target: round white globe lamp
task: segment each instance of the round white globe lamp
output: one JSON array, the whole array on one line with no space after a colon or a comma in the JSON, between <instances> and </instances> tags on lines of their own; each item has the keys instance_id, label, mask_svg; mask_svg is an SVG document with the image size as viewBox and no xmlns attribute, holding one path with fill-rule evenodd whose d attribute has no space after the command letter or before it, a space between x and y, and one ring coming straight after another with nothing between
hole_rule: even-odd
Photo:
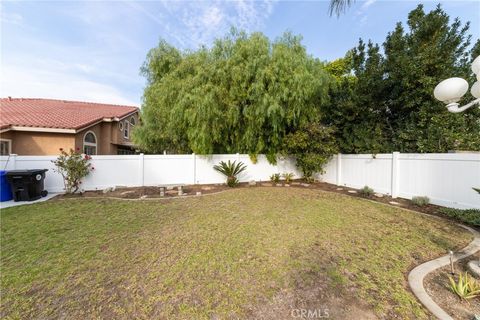
<instances>
[{"instance_id":1,"label":"round white globe lamp","mask_svg":"<svg viewBox=\"0 0 480 320\"><path fill-rule=\"evenodd\" d=\"M474 74L476 74L478 81L473 84L470 91L471 93L476 99L462 107L459 107L458 101L467 93L469 86L467 81L461 78L455 77L444 80L437 85L434 90L434 97L438 100L445 103L448 110L453 113L457 113L462 112L475 105L480 103L480 55L472 63L471 68Z\"/></svg>"}]
</instances>

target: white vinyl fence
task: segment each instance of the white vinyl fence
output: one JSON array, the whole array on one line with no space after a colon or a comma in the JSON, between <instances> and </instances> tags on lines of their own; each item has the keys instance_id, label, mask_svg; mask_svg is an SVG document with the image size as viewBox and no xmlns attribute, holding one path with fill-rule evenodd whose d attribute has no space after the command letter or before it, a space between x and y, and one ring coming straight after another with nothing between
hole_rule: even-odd
<instances>
[{"instance_id":1,"label":"white vinyl fence","mask_svg":"<svg viewBox=\"0 0 480 320\"><path fill-rule=\"evenodd\" d=\"M428 196L433 204L459 208L480 208L480 195L471 187L480 187L480 153L416 154L403 154L395 152L391 154L362 155L338 154L327 164L325 174L317 176L320 180L341 186L360 188L367 185L378 192L398 197L410 199L414 196ZM93 156L91 162L95 169L85 180L82 187L86 190L102 189L114 186L151 186L171 184L194 184L223 183L226 179L212 168L220 161L234 160L241 161L247 165L247 170L239 177L241 181L266 181L274 173L294 172L296 178L300 176L293 159L280 159L276 165L269 164L265 156L260 155L256 164L252 163L248 155L237 154L204 156L194 155L121 155ZM63 192L63 182L60 176L53 171L55 156L20 156L13 155L0 157L0 169L33 169L44 168L49 169L45 181L45 188L50 192Z\"/></svg>"}]
</instances>

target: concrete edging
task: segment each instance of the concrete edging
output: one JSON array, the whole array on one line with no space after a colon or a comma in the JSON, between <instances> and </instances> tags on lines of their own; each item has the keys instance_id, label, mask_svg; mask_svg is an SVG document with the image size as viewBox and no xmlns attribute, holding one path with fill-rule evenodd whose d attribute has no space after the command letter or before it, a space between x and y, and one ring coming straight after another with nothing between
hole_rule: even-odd
<instances>
[{"instance_id":1,"label":"concrete edging","mask_svg":"<svg viewBox=\"0 0 480 320\"><path fill-rule=\"evenodd\" d=\"M423 284L425 277L430 273L449 264L450 262L450 255L446 255L422 264L414 268L408 275L408 282L412 291L417 298L424 306L428 310L439 319L444 320L452 320L454 319L432 300L426 291ZM465 258L474 254L480 250L480 233L473 228L458 224L460 226L466 229L472 233L474 237L474 239L469 245L453 255L453 261L455 262Z\"/></svg>"}]
</instances>

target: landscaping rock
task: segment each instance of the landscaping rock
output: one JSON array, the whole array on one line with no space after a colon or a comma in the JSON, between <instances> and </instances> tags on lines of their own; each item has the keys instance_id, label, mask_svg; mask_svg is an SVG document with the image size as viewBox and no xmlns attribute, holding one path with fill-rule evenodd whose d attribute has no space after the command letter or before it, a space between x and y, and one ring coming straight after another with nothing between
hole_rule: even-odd
<instances>
[{"instance_id":1,"label":"landscaping rock","mask_svg":"<svg viewBox=\"0 0 480 320\"><path fill-rule=\"evenodd\" d=\"M178 196L180 196L184 195L183 188L182 186L178 186Z\"/></svg>"},{"instance_id":2,"label":"landscaping rock","mask_svg":"<svg viewBox=\"0 0 480 320\"><path fill-rule=\"evenodd\" d=\"M277 183L276 185L277 187L281 187L284 186L280 183Z\"/></svg>"},{"instance_id":3,"label":"landscaping rock","mask_svg":"<svg viewBox=\"0 0 480 320\"><path fill-rule=\"evenodd\" d=\"M307 183L302 183L301 186L305 187L309 187L311 185Z\"/></svg>"},{"instance_id":4,"label":"landscaping rock","mask_svg":"<svg viewBox=\"0 0 480 320\"><path fill-rule=\"evenodd\" d=\"M202 192L201 191L197 191L196 194L196 196L201 196L202 194Z\"/></svg>"},{"instance_id":5,"label":"landscaping rock","mask_svg":"<svg viewBox=\"0 0 480 320\"><path fill-rule=\"evenodd\" d=\"M402 205L400 203L393 201L388 202L393 205Z\"/></svg>"},{"instance_id":6,"label":"landscaping rock","mask_svg":"<svg viewBox=\"0 0 480 320\"><path fill-rule=\"evenodd\" d=\"M203 186L205 187L201 187L201 191L202 190L206 191L214 189L213 187L209 186Z\"/></svg>"},{"instance_id":7,"label":"landscaping rock","mask_svg":"<svg viewBox=\"0 0 480 320\"><path fill-rule=\"evenodd\" d=\"M342 188L340 187L335 189L338 191L341 191L345 189Z\"/></svg>"},{"instance_id":8,"label":"landscaping rock","mask_svg":"<svg viewBox=\"0 0 480 320\"><path fill-rule=\"evenodd\" d=\"M292 182L292 185L299 185L302 183L298 182Z\"/></svg>"},{"instance_id":9,"label":"landscaping rock","mask_svg":"<svg viewBox=\"0 0 480 320\"><path fill-rule=\"evenodd\" d=\"M248 182L248 185L251 186L256 186L256 181L252 180Z\"/></svg>"},{"instance_id":10,"label":"landscaping rock","mask_svg":"<svg viewBox=\"0 0 480 320\"><path fill-rule=\"evenodd\" d=\"M172 190L175 188L172 186L167 186L167 190Z\"/></svg>"},{"instance_id":11,"label":"landscaping rock","mask_svg":"<svg viewBox=\"0 0 480 320\"><path fill-rule=\"evenodd\" d=\"M290 184L284 184L285 187L290 187Z\"/></svg>"},{"instance_id":12,"label":"landscaping rock","mask_svg":"<svg viewBox=\"0 0 480 320\"><path fill-rule=\"evenodd\" d=\"M146 199L147 197L147 195L144 195L139 198L141 199Z\"/></svg>"},{"instance_id":13,"label":"landscaping rock","mask_svg":"<svg viewBox=\"0 0 480 320\"><path fill-rule=\"evenodd\" d=\"M468 263L468 267L473 274L476 278L480 279L480 260L473 260Z\"/></svg>"},{"instance_id":14,"label":"landscaping rock","mask_svg":"<svg viewBox=\"0 0 480 320\"><path fill-rule=\"evenodd\" d=\"M260 185L268 187L274 186L270 183L263 183Z\"/></svg>"},{"instance_id":15,"label":"landscaping rock","mask_svg":"<svg viewBox=\"0 0 480 320\"><path fill-rule=\"evenodd\" d=\"M131 194L136 192L132 190L129 191L125 191L120 194L122 195L126 195Z\"/></svg>"},{"instance_id":16,"label":"landscaping rock","mask_svg":"<svg viewBox=\"0 0 480 320\"><path fill-rule=\"evenodd\" d=\"M376 193L373 195L379 198L385 197L384 196L384 195L380 193Z\"/></svg>"},{"instance_id":17,"label":"landscaping rock","mask_svg":"<svg viewBox=\"0 0 480 320\"><path fill-rule=\"evenodd\" d=\"M353 190L348 190L348 193L357 194L357 191Z\"/></svg>"}]
</instances>

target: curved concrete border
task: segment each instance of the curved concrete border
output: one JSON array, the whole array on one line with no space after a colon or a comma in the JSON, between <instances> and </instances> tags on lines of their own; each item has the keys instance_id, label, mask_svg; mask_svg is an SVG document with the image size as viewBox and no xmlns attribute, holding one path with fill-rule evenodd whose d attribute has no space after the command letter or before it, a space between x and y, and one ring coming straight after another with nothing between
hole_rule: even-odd
<instances>
[{"instance_id":1,"label":"curved concrete border","mask_svg":"<svg viewBox=\"0 0 480 320\"><path fill-rule=\"evenodd\" d=\"M434 315L439 319L444 320L453 320L453 318L435 303L431 297L427 293L423 285L423 282L426 275L435 270L444 267L450 263L450 255L446 255L422 264L416 267L409 273L408 278L409 285L411 289L420 302ZM454 254L453 260L455 262L474 254L480 250L480 233L472 228L459 224L459 225L472 233L475 239L466 247L460 251Z\"/></svg>"},{"instance_id":2,"label":"curved concrete border","mask_svg":"<svg viewBox=\"0 0 480 320\"><path fill-rule=\"evenodd\" d=\"M471 272L478 278L480 278L480 260L473 260L469 262L468 265L467 265Z\"/></svg>"}]
</instances>

